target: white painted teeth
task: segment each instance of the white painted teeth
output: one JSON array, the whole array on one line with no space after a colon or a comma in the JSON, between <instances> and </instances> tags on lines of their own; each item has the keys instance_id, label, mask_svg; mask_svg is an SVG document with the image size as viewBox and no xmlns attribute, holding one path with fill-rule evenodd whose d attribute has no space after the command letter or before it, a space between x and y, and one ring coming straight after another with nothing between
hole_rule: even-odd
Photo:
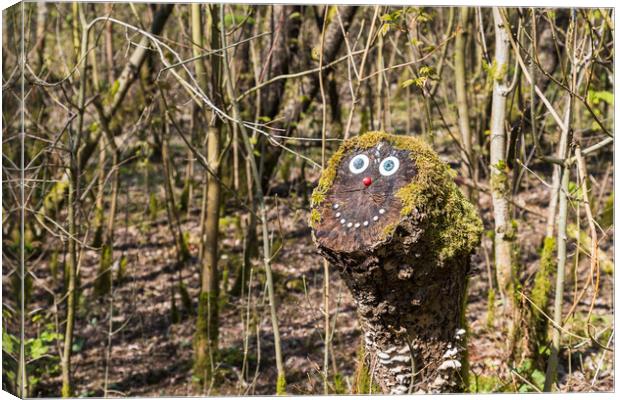
<instances>
[{"instance_id":1,"label":"white painted teeth","mask_svg":"<svg viewBox=\"0 0 620 400\"><path fill-rule=\"evenodd\" d=\"M367 227L370 225L370 221L366 220L362 222L347 222L345 218L340 219L341 224L349 228L353 227L358 229L360 226ZM379 221L379 216L385 214L386 210L382 208L378 210L378 215L372 216L372 221ZM343 214L339 211L335 213L335 218L340 218ZM339 204L334 204L333 206L334 210L339 208Z\"/></svg>"}]
</instances>

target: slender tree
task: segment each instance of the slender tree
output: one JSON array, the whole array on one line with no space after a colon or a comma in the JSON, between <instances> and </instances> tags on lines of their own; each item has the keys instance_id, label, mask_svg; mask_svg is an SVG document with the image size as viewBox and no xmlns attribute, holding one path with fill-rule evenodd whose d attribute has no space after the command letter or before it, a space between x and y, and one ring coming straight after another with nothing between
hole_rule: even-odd
<instances>
[{"instance_id":1,"label":"slender tree","mask_svg":"<svg viewBox=\"0 0 620 400\"><path fill-rule=\"evenodd\" d=\"M490 167L494 224L494 249L496 270L501 293L504 299L505 315L511 315L512 311L513 299L511 288L513 279L512 266L512 250L511 242L513 231L511 224L508 197L510 193L507 165L505 157L506 151L506 136L504 125L506 114L506 100L509 90L507 78L509 55L509 44L508 33L501 17L499 8L494 7L492 12L495 34L495 50L493 62L490 72L493 80L493 88L492 109L490 127Z\"/></svg>"},{"instance_id":2,"label":"slender tree","mask_svg":"<svg viewBox=\"0 0 620 400\"><path fill-rule=\"evenodd\" d=\"M469 27L469 23L468 19L469 13L469 7L460 7L459 14L459 24L456 32L454 54L455 87L456 95L456 104L458 112L458 117L459 129L461 134L462 146L461 156L463 165L461 169L464 177L474 178L475 174L473 170L476 165L471 161L475 159L472 150L472 140L469 115L470 109L468 102L467 95L468 91L467 87L466 68L465 62L466 58L466 44ZM470 199L472 193L467 189L469 193Z\"/></svg>"},{"instance_id":3,"label":"slender tree","mask_svg":"<svg viewBox=\"0 0 620 400\"><path fill-rule=\"evenodd\" d=\"M194 372L205 388L213 370L218 348L218 293L219 289L218 270L218 244L220 197L220 184L219 177L221 145L220 140L222 126L220 118L212 118L207 130L207 161L210 169L214 175L208 174L207 183L204 218L205 235L204 239L204 252L202 261L201 282L196 330ZM220 16L215 5L209 5L210 45L213 50L223 48L221 39L224 34L223 20ZM211 97L216 103L221 105L222 59L220 55L214 53L211 57ZM198 51L196 47L203 48L203 34L200 8L200 4L192 4L192 33L194 44L194 52ZM199 75L201 70L196 70Z\"/></svg>"}]
</instances>

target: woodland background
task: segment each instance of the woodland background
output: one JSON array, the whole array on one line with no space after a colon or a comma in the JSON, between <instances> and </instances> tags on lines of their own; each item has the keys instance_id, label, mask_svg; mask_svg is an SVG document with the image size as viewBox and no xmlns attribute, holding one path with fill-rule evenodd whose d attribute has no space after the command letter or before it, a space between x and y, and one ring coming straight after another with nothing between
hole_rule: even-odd
<instances>
[{"instance_id":1,"label":"woodland background","mask_svg":"<svg viewBox=\"0 0 620 400\"><path fill-rule=\"evenodd\" d=\"M357 355L361 340L353 302L343 282L316 254L307 222L311 194L323 165L342 140L372 129L423 137L453 167L459 187L476 204L487 230L472 263L467 311L471 392L613 391L613 195L614 12L609 9L565 9L288 5L77 3L28 2L3 10L2 79L3 389L24 396L153 396L157 395L363 393L374 390L359 374Z\"/></svg>"}]
</instances>

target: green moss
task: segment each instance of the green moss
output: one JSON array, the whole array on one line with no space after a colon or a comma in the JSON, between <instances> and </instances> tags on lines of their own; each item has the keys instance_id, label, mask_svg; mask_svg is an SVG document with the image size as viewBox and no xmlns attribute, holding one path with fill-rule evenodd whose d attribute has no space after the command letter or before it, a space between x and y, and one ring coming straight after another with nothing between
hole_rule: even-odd
<instances>
[{"instance_id":1,"label":"green moss","mask_svg":"<svg viewBox=\"0 0 620 400\"><path fill-rule=\"evenodd\" d=\"M122 256L120 262L119 268L117 272L117 277L115 278L119 281L122 281L126 275L127 267L128 260L126 256Z\"/></svg>"},{"instance_id":2,"label":"green moss","mask_svg":"<svg viewBox=\"0 0 620 400\"><path fill-rule=\"evenodd\" d=\"M67 177L63 175L63 179L60 181L55 183L53 187L45 197L44 200L44 210L52 210L55 206L55 205L59 203L64 196L65 192L69 185L69 181Z\"/></svg>"},{"instance_id":3,"label":"green moss","mask_svg":"<svg viewBox=\"0 0 620 400\"><path fill-rule=\"evenodd\" d=\"M155 193L151 193L149 196L149 216L151 220L155 220L157 218L158 210L158 202Z\"/></svg>"},{"instance_id":4,"label":"green moss","mask_svg":"<svg viewBox=\"0 0 620 400\"><path fill-rule=\"evenodd\" d=\"M70 385L63 382L63 383L61 391L61 395L63 398L67 398L72 397L72 390Z\"/></svg>"},{"instance_id":5,"label":"green moss","mask_svg":"<svg viewBox=\"0 0 620 400\"><path fill-rule=\"evenodd\" d=\"M100 247L103 243L103 225L104 213L102 207L97 207L95 210L95 218L94 224L96 228L93 236L92 247Z\"/></svg>"},{"instance_id":6,"label":"green moss","mask_svg":"<svg viewBox=\"0 0 620 400\"><path fill-rule=\"evenodd\" d=\"M111 287L112 273L111 275L112 259L112 246L108 243L103 246L100 259L100 264L97 277L95 283L94 289L97 296L102 296L106 294L110 291Z\"/></svg>"},{"instance_id":7,"label":"green moss","mask_svg":"<svg viewBox=\"0 0 620 400\"><path fill-rule=\"evenodd\" d=\"M182 262L186 262L191 258L191 254L189 248L189 244L190 240L189 236L190 232L184 232L181 239L180 246L181 246L180 251L180 257L182 261Z\"/></svg>"},{"instance_id":8,"label":"green moss","mask_svg":"<svg viewBox=\"0 0 620 400\"><path fill-rule=\"evenodd\" d=\"M402 202L401 217L409 216L417 210L427 216L425 223L426 237L430 242L438 257L442 260L461 254L469 254L478 244L482 229L482 223L473 206L464 197L454 182L455 173L443 162L432 148L422 140L413 136L394 135L376 131L367 133L345 141L330 159L313 193L311 205L314 210L325 201L326 195L335 180L338 168L345 154L351 151L367 149L376 145L381 141L389 142L396 149L409 151L411 159L416 165L417 173L413 181L399 190L396 195ZM382 232L387 237L392 235L395 224Z\"/></svg>"},{"instance_id":9,"label":"green moss","mask_svg":"<svg viewBox=\"0 0 620 400\"><path fill-rule=\"evenodd\" d=\"M494 288L490 288L488 292L488 301L487 316L486 325L488 329L492 329L494 325L495 307L495 292Z\"/></svg>"},{"instance_id":10,"label":"green moss","mask_svg":"<svg viewBox=\"0 0 620 400\"><path fill-rule=\"evenodd\" d=\"M508 71L508 63L504 64L501 69L498 68L497 61L493 60L491 64L483 63L483 69L487 73L486 80L485 88L487 91L491 91L493 87L494 82L504 79Z\"/></svg>"},{"instance_id":11,"label":"green moss","mask_svg":"<svg viewBox=\"0 0 620 400\"><path fill-rule=\"evenodd\" d=\"M492 191L497 194L501 196L505 196L508 192L509 188L509 180L508 176L509 170L507 165L504 160L499 160L496 164L491 166L491 174L490 183Z\"/></svg>"},{"instance_id":12,"label":"green moss","mask_svg":"<svg viewBox=\"0 0 620 400\"><path fill-rule=\"evenodd\" d=\"M321 219L321 215L317 209L312 209L310 213L309 224L312 227L316 226L316 224L320 223Z\"/></svg>"},{"instance_id":13,"label":"green moss","mask_svg":"<svg viewBox=\"0 0 620 400\"><path fill-rule=\"evenodd\" d=\"M399 223L391 223L387 225L386 225L382 231L381 236L381 240L383 240L389 238L394 232L398 224Z\"/></svg>"},{"instance_id":14,"label":"green moss","mask_svg":"<svg viewBox=\"0 0 620 400\"><path fill-rule=\"evenodd\" d=\"M530 333L531 346L534 350L534 354L538 354L541 347L546 345L547 339L547 320L538 309L542 310L545 314L547 311L551 289L551 280L556 268L556 260L554 254L556 242L554 237L546 237L541 252L540 264L535 276L534 284L530 295L533 306L530 314L531 318L530 325L531 332Z\"/></svg>"},{"instance_id":15,"label":"green moss","mask_svg":"<svg viewBox=\"0 0 620 400\"><path fill-rule=\"evenodd\" d=\"M614 191L606 199L599 219L601 227L605 229L613 225L614 198Z\"/></svg>"},{"instance_id":16,"label":"green moss","mask_svg":"<svg viewBox=\"0 0 620 400\"><path fill-rule=\"evenodd\" d=\"M283 374L278 374L278 376L276 386L276 394L279 395L286 395L286 388L287 384L286 382L285 375Z\"/></svg>"},{"instance_id":17,"label":"green moss","mask_svg":"<svg viewBox=\"0 0 620 400\"><path fill-rule=\"evenodd\" d=\"M507 193L508 189L508 176L503 170L491 175L490 182L491 188L493 192L503 196Z\"/></svg>"}]
</instances>

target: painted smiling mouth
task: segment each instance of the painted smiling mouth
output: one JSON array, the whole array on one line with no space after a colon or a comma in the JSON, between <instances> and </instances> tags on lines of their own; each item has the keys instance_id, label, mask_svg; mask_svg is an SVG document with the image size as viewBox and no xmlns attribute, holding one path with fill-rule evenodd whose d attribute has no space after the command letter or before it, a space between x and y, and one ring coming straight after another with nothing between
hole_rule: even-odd
<instances>
[{"instance_id":1,"label":"painted smiling mouth","mask_svg":"<svg viewBox=\"0 0 620 400\"><path fill-rule=\"evenodd\" d=\"M368 227L372 223L378 221L381 215L385 214L385 209L381 207L370 220L358 221L352 219L348 219L343 215L341 211L339 211L340 205L336 203L333 206L333 208L336 212L334 217L338 218L341 225L346 228L351 228L356 229L362 227Z\"/></svg>"}]
</instances>

